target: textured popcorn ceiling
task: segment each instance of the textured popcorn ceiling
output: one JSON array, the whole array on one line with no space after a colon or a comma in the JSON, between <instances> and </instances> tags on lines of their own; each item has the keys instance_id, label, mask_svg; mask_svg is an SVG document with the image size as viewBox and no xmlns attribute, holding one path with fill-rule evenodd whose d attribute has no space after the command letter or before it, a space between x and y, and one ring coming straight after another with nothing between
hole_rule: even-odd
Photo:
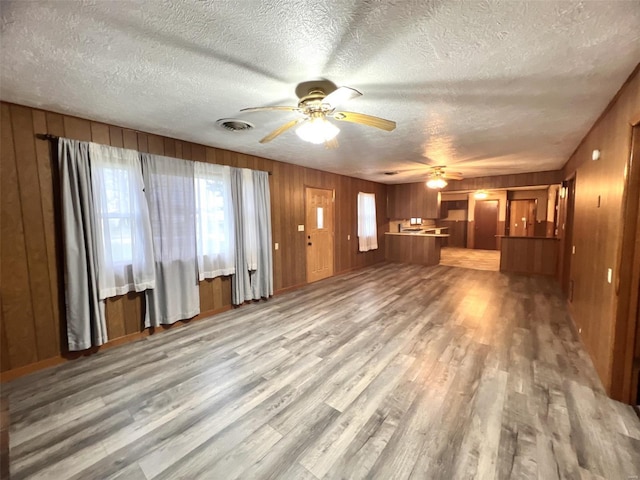
<instances>
[{"instance_id":1,"label":"textured popcorn ceiling","mask_svg":"<svg viewBox=\"0 0 640 480\"><path fill-rule=\"evenodd\" d=\"M426 167L419 162L448 165L468 177L559 169L640 60L640 3L636 1L456 1L272 0L148 1L1 1L2 19L0 96L3 100L52 110L268 158L384 182L422 181ZM265 146L257 140L296 115L284 112L238 113L243 107L297 103L296 84L319 77L359 89L365 95L346 104L343 109L395 119L399 127L390 133L368 127L340 122L339 149L332 150L302 142L292 129ZM238 133L216 129L215 120L224 117L242 118L256 125L253 131ZM390 178L381 174L390 169L401 173Z\"/></svg>"}]
</instances>

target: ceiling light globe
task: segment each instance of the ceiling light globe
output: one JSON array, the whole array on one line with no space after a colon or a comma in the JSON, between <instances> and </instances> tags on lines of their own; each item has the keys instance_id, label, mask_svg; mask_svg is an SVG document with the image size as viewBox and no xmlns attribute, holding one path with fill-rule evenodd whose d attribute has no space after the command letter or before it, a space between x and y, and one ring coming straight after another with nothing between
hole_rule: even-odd
<instances>
[{"instance_id":1,"label":"ceiling light globe","mask_svg":"<svg viewBox=\"0 0 640 480\"><path fill-rule=\"evenodd\" d=\"M320 144L332 140L339 133L340 129L322 117L315 117L301 124L301 126L297 128L296 133L301 139L307 142L315 144Z\"/></svg>"},{"instance_id":2,"label":"ceiling light globe","mask_svg":"<svg viewBox=\"0 0 640 480\"><path fill-rule=\"evenodd\" d=\"M427 187L433 189L441 189L447 186L447 182L442 178L430 178L426 183Z\"/></svg>"}]
</instances>

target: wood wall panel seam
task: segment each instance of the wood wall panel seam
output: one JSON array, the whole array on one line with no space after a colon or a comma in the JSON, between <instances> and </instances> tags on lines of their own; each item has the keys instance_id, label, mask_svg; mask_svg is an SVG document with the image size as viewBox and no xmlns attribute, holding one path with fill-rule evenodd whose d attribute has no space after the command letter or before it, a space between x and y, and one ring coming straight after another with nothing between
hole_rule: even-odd
<instances>
[{"instance_id":1,"label":"wood wall panel seam","mask_svg":"<svg viewBox=\"0 0 640 480\"><path fill-rule=\"evenodd\" d=\"M60 331L60 325L59 302L58 274L57 263L57 248L54 192L52 168L51 146L49 141L36 140L36 161L37 159L42 214L43 218L43 229L45 236L48 280L50 287L51 308L53 328L55 343L55 351L60 351L61 340L60 335L55 333ZM33 111L33 128L35 132L47 130L47 119L43 111Z\"/></svg>"},{"instance_id":2,"label":"wood wall panel seam","mask_svg":"<svg viewBox=\"0 0 640 480\"><path fill-rule=\"evenodd\" d=\"M588 131L580 141L572 153L568 156L567 160L561 169L567 179L569 178L571 174L577 170L580 165L576 165L572 172L567 172L567 169L571 160L578 152L584 144L586 140L590 137L596 128L598 128L614 107L620 98L627 89L634 79L640 75L640 62L639 62L612 98ZM640 121L640 112L636 112L639 118L631 117L630 126L631 126Z\"/></svg>"},{"instance_id":3,"label":"wood wall panel seam","mask_svg":"<svg viewBox=\"0 0 640 480\"><path fill-rule=\"evenodd\" d=\"M177 155L181 148L183 158L236 166L245 166L271 171L273 239L280 244L280 249L274 252L274 282L279 290L305 283L305 232L297 232L297 224L304 224L304 180L308 177L324 187L334 189L344 205L336 205L336 237L340 233L341 238L336 243L335 264L337 273L376 263L384 258L384 237L380 241L380 249L373 253L360 254L357 250L356 224L355 211L357 190L364 188L377 193L381 202L387 191L384 185L261 158L163 137L104 123L16 105L39 117L37 132L87 141L103 140L105 144L165 155L173 149ZM55 251L43 263L47 266L49 278L43 275L43 284L47 285L49 299L44 302L57 318L51 322L59 331L52 336L51 349L64 354L65 345L61 344L64 319L63 279L61 275L60 240L56 225L59 212L54 204L54 212L40 215L49 251ZM141 293L117 298L109 303L110 314L107 320L110 335L129 335L140 331L144 298ZM226 278L211 283L205 290L208 297L204 303L225 306L230 305L230 283ZM38 146L36 154L41 155L39 142L51 149L48 141L32 139L36 126L31 122L28 140ZM40 209L44 212L45 195L48 203L53 194L35 186L41 193ZM39 361L39 357L28 359L23 359L12 365L3 365L3 369L18 367L23 364ZM385 225L385 211L379 207L378 226ZM36 160L52 162L49 149ZM13 324L14 320L2 315L3 328ZM3 314L13 310L13 305L2 304ZM6 340L11 343L9 350L13 351L13 336L9 333ZM2 102L3 111L8 111L14 105ZM30 340L21 342L25 345L35 340L34 334L28 333ZM20 260L21 268L27 269L27 262ZM32 296L28 294L24 299L31 302ZM346 234L351 235L351 240L346 240ZM28 351L38 351L29 346ZM40 120L44 116L45 124Z\"/></svg>"},{"instance_id":4,"label":"wood wall panel seam","mask_svg":"<svg viewBox=\"0 0 640 480\"><path fill-rule=\"evenodd\" d=\"M1 162L2 170L1 178L2 182L2 271L3 281L2 300L3 314L2 319L6 326L5 330L9 360L9 364L13 367L36 361L38 351L36 342L34 318L31 297L24 298L24 294L30 292L30 288L27 253L22 212L21 197L16 159L13 121L10 106L2 104L2 158ZM10 273L10 277L4 277Z\"/></svg>"}]
</instances>

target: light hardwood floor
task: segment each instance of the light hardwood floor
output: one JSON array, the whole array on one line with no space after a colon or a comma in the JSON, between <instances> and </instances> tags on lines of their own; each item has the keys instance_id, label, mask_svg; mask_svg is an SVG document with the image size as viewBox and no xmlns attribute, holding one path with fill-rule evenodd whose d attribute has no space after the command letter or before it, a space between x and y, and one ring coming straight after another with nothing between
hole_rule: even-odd
<instances>
[{"instance_id":1,"label":"light hardwood floor","mask_svg":"<svg viewBox=\"0 0 640 480\"><path fill-rule=\"evenodd\" d=\"M631 408L606 398L589 359L569 327L566 309L555 284L547 278L522 277L453 267L385 264L331 279L177 329L14 381L2 389L10 401L12 478L91 479L247 479L270 478L297 479L348 478L404 479L585 478L625 479L640 474L640 422Z\"/></svg>"},{"instance_id":2,"label":"light hardwood floor","mask_svg":"<svg viewBox=\"0 0 640 480\"><path fill-rule=\"evenodd\" d=\"M450 266L481 270L500 271L500 251L496 250L490 250L472 249L452 247L442 247L441 254L440 264Z\"/></svg>"}]
</instances>

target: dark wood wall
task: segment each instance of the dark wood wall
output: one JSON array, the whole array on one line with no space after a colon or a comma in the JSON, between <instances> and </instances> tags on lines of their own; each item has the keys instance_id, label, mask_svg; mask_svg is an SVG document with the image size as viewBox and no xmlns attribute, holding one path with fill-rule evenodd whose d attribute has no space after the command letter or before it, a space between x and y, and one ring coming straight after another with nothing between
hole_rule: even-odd
<instances>
[{"instance_id":1,"label":"dark wood wall","mask_svg":"<svg viewBox=\"0 0 640 480\"><path fill-rule=\"evenodd\" d=\"M448 229L445 233L451 235L447 238L443 238L442 245L443 246L459 248L467 248L467 221L463 220L458 221L446 220L438 220L437 225L441 227L448 227Z\"/></svg>"},{"instance_id":2,"label":"dark wood wall","mask_svg":"<svg viewBox=\"0 0 640 480\"><path fill-rule=\"evenodd\" d=\"M445 192L449 192L465 190L494 189L507 189L513 187L533 186L559 184L563 179L563 173L560 169L554 171L534 172L528 173L494 176L470 178L457 181L449 181L448 185L441 191Z\"/></svg>"},{"instance_id":3,"label":"dark wood wall","mask_svg":"<svg viewBox=\"0 0 640 480\"><path fill-rule=\"evenodd\" d=\"M63 279L61 272L60 248L61 242L56 226L58 216L55 189L56 170L51 161L50 142L35 138L35 133L45 133L180 158L271 171L273 242L279 244L279 250L274 250L274 285L277 292L306 283L306 251L305 232L297 232L297 225L305 223L305 186L335 189L335 274L384 261L386 220L386 185L379 184L252 156L131 130L88 120L1 102L1 265L2 303L0 325L1 372L27 366L65 354ZM110 340L129 338L142 331L142 295L130 293L107 301L108 332ZM359 191L376 194L378 220L379 250L358 253L357 230L357 195ZM230 285L229 278L218 278L200 283L201 312L214 312L230 307Z\"/></svg>"},{"instance_id":4,"label":"dark wood wall","mask_svg":"<svg viewBox=\"0 0 640 480\"><path fill-rule=\"evenodd\" d=\"M616 306L617 302L616 280L619 273L620 260L618 256L622 235L622 199L625 183L625 171L630 156L632 125L640 122L640 76L637 69L564 166L564 178L576 177L575 211L572 243L575 247L575 254L571 254L571 245L566 244L566 230L560 229L562 256L569 255L571 260L570 278L573 282L572 316L581 334L582 339L592 358L597 371L607 391L616 397L612 384L614 356ZM593 149L601 150L601 160L591 161ZM607 268L613 269L613 283L607 283ZM565 200L561 200L562 217L566 216ZM561 218L561 223L566 222L566 218Z\"/></svg>"}]
</instances>

